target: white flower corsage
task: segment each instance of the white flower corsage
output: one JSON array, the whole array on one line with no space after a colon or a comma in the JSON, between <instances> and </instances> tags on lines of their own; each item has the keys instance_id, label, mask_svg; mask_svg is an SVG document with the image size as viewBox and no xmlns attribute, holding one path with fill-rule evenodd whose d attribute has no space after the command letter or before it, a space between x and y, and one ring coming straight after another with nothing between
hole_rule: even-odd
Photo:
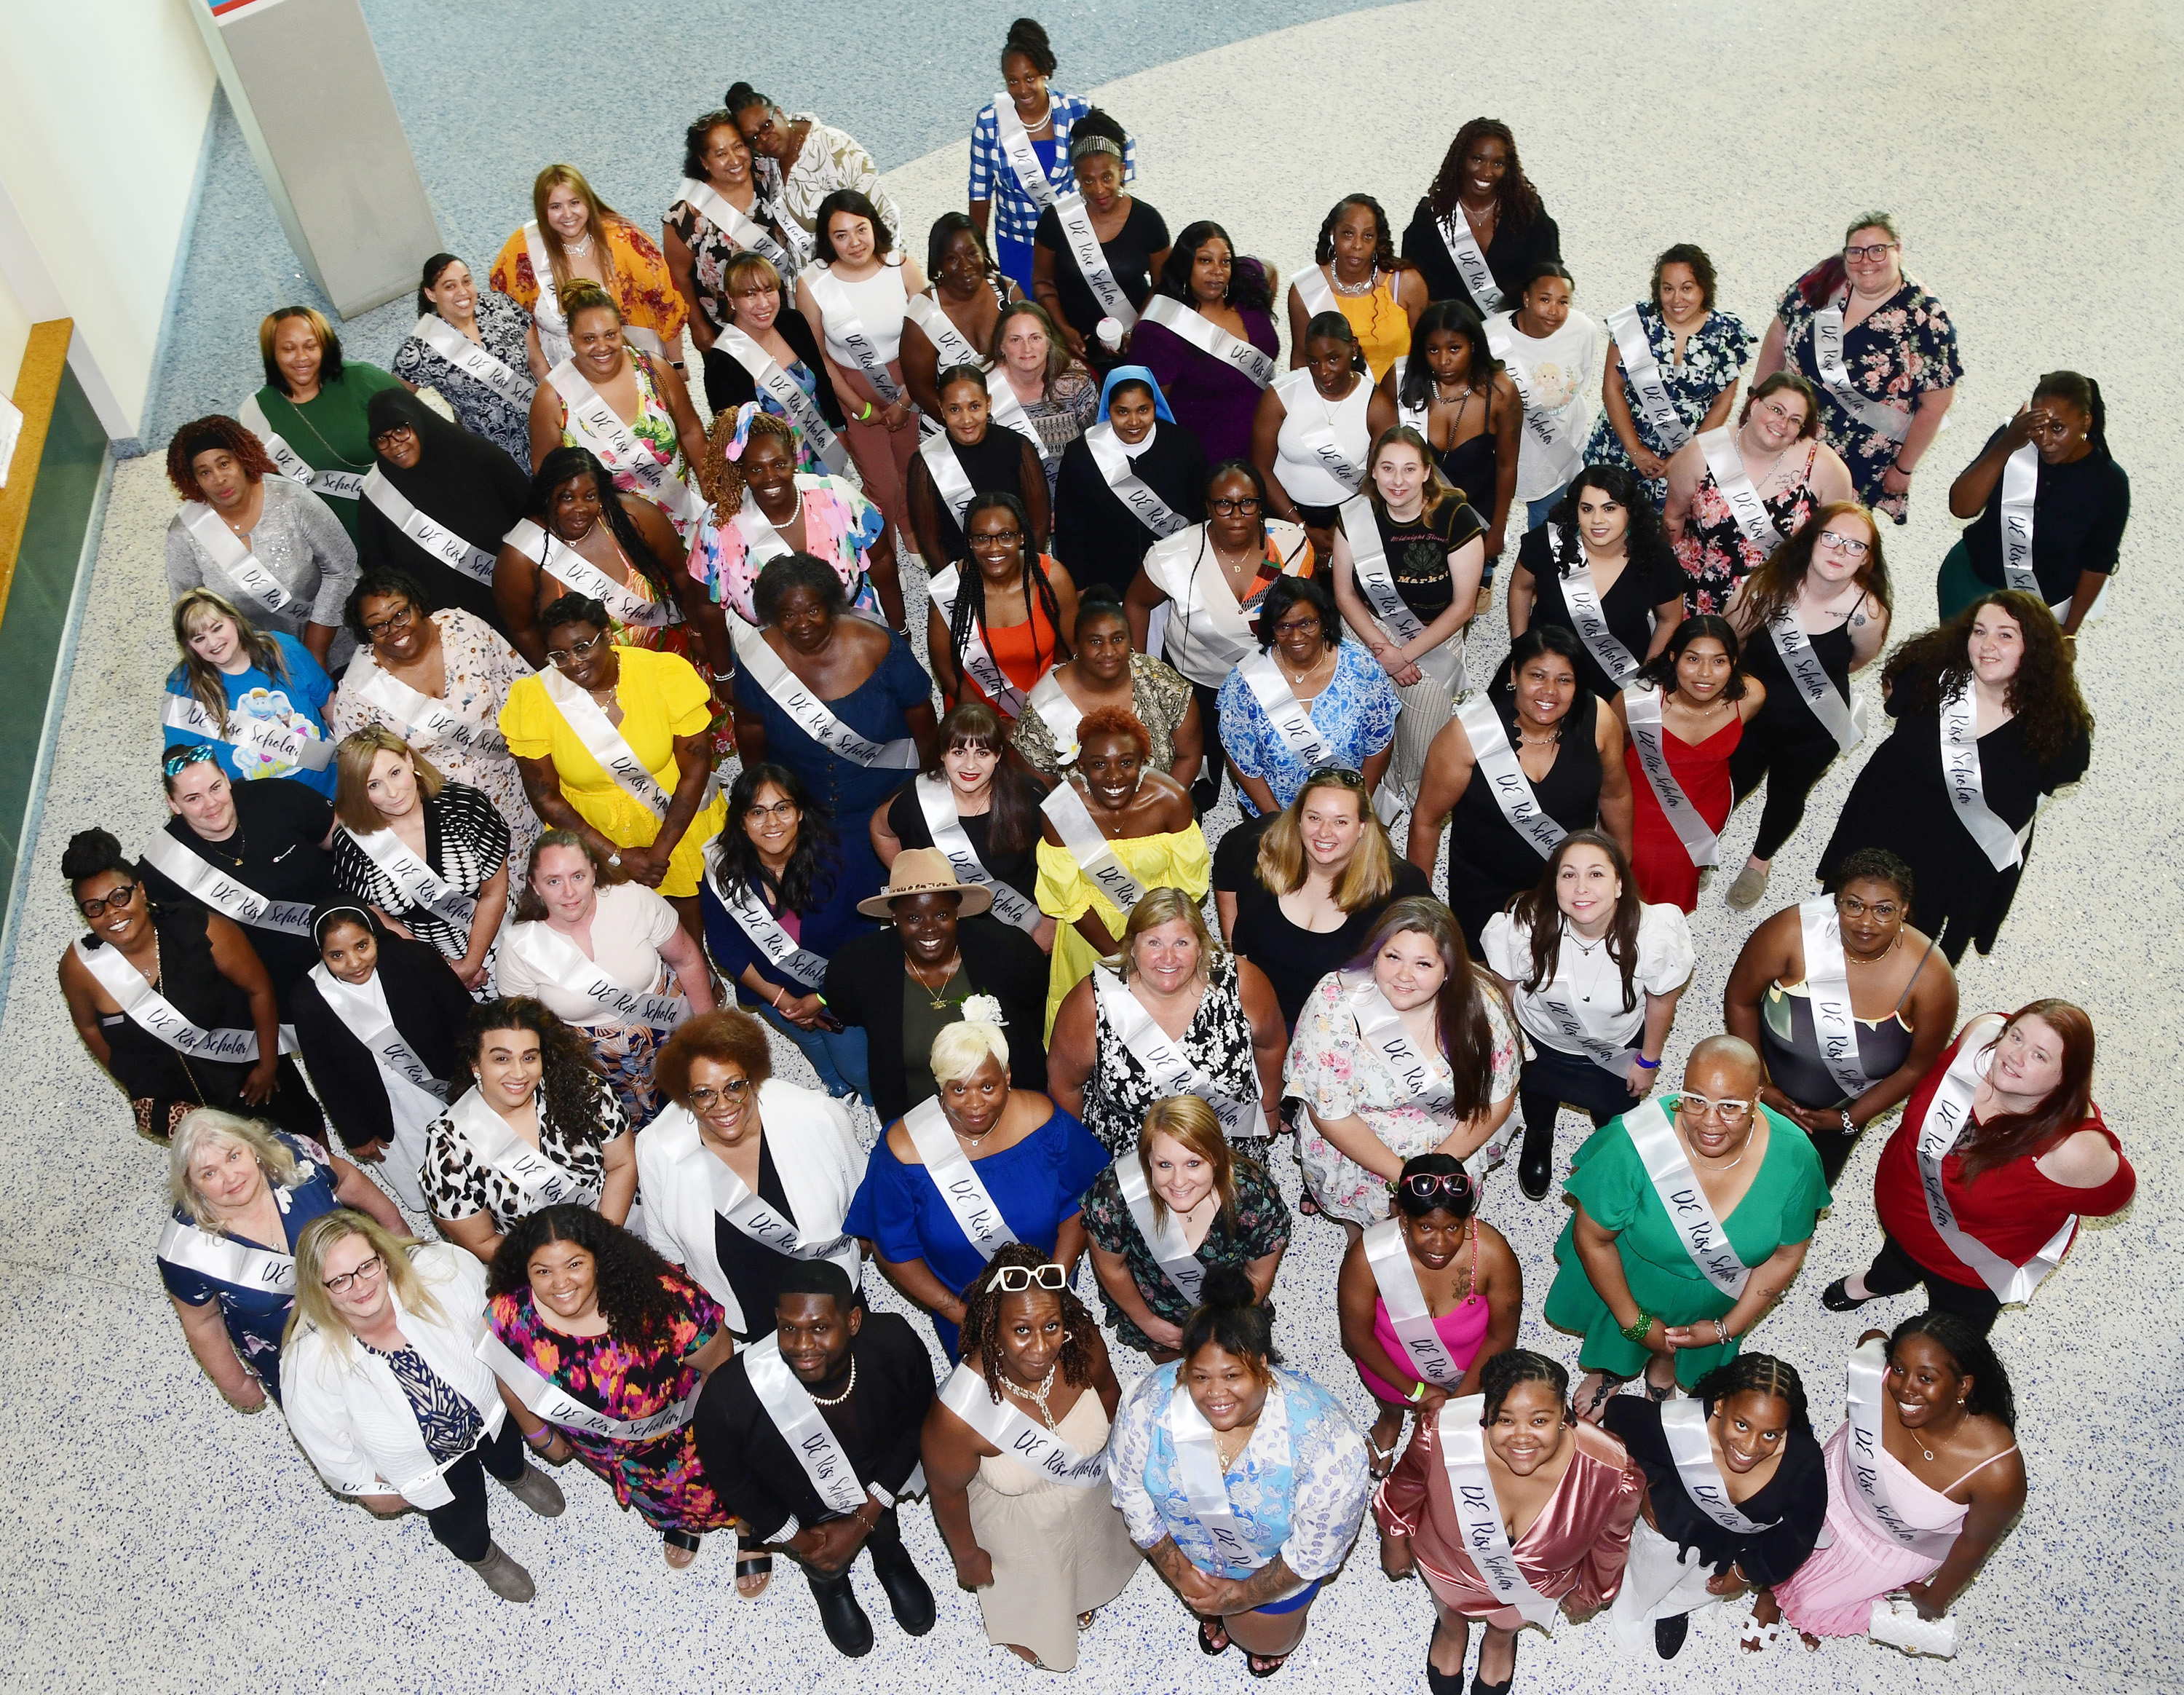
<instances>
[{"instance_id":1,"label":"white flower corsage","mask_svg":"<svg viewBox=\"0 0 2184 1695\"><path fill-rule=\"evenodd\" d=\"M962 1017L966 1022L981 1023L997 1028L1005 1028L1007 1022L1003 1015L1001 1004L997 997L990 995L979 994L968 996L961 1004Z\"/></svg>"}]
</instances>

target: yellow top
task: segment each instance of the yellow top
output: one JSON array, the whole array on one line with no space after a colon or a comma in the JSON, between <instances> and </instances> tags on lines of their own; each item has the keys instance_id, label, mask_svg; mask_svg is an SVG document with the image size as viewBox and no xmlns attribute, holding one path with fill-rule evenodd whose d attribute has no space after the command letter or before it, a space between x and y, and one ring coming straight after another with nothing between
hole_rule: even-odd
<instances>
[{"instance_id":1,"label":"yellow top","mask_svg":"<svg viewBox=\"0 0 2184 1695\"><path fill-rule=\"evenodd\" d=\"M1352 326L1375 383L1384 376L1396 358L1407 354L1411 346L1411 326L1406 312L1396 297L1396 275L1382 272L1369 293L1356 296L1335 295L1336 304Z\"/></svg>"},{"instance_id":2,"label":"yellow top","mask_svg":"<svg viewBox=\"0 0 2184 1695\"><path fill-rule=\"evenodd\" d=\"M1038 876L1035 897L1040 910L1060 921L1050 962L1050 990L1045 1010L1045 1032L1048 1036L1062 1000L1101 958L1073 923L1088 911L1095 912L1111 935L1120 938L1128 917L1089 882L1067 849L1042 840L1036 846ZM1201 901L1210 887L1211 851L1201 828L1195 821L1185 831L1109 840L1118 861L1142 888L1174 887Z\"/></svg>"}]
</instances>

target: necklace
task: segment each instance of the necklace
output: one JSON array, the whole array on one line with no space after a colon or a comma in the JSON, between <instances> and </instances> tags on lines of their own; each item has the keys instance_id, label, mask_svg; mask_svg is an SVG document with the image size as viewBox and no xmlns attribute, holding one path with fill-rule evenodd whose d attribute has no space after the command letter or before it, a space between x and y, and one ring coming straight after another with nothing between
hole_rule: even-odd
<instances>
[{"instance_id":1,"label":"necklace","mask_svg":"<svg viewBox=\"0 0 2184 1695\"><path fill-rule=\"evenodd\" d=\"M1736 1157L1723 1164L1708 1166L1702 1168L1711 1173L1726 1172L1738 1165L1747 1151L1753 1131L1757 1128L1756 1122L1752 1129L1748 1129L1746 1136L1740 1145Z\"/></svg>"},{"instance_id":2,"label":"necklace","mask_svg":"<svg viewBox=\"0 0 2184 1695\"><path fill-rule=\"evenodd\" d=\"M237 809L235 828L232 836L226 841L216 842L205 839L205 846L209 849L232 857L235 865L239 867L242 862L247 852L244 838L244 828L239 809Z\"/></svg>"},{"instance_id":3,"label":"necklace","mask_svg":"<svg viewBox=\"0 0 2184 1695\"><path fill-rule=\"evenodd\" d=\"M1050 1431L1058 1430L1058 1425L1049 1408L1048 1398L1054 1383L1060 1363L1058 1356L1054 1364L1050 1367L1039 1386L1033 1387L1019 1385L1004 1377L1003 1383L1012 1393L1034 1402L1037 1404L1041 1417Z\"/></svg>"},{"instance_id":4,"label":"necklace","mask_svg":"<svg viewBox=\"0 0 2184 1695\"><path fill-rule=\"evenodd\" d=\"M960 952L955 961L944 968L938 984L929 983L920 968L906 958L905 966L911 977L928 995L932 1010L939 1011L946 1010L949 1006L944 992L948 984L961 969L961 961Z\"/></svg>"},{"instance_id":5,"label":"necklace","mask_svg":"<svg viewBox=\"0 0 2184 1695\"><path fill-rule=\"evenodd\" d=\"M823 1397L807 1391L807 1394L814 1405L828 1408L838 1406L846 1400L855 1386L856 1376L856 1363L853 1354L847 1385L839 1394L830 1398Z\"/></svg>"},{"instance_id":6,"label":"necklace","mask_svg":"<svg viewBox=\"0 0 2184 1695\"><path fill-rule=\"evenodd\" d=\"M593 252L593 233L588 228L584 239L581 244L572 244L564 239L561 243L566 255L576 258L589 258Z\"/></svg>"},{"instance_id":7,"label":"necklace","mask_svg":"<svg viewBox=\"0 0 2184 1695\"><path fill-rule=\"evenodd\" d=\"M1517 722L1518 735L1520 744L1536 747L1557 746L1562 738L1564 724L1558 722L1551 728L1545 738L1534 738L1526 734L1524 722L1520 715Z\"/></svg>"},{"instance_id":8,"label":"necklace","mask_svg":"<svg viewBox=\"0 0 2184 1695\"><path fill-rule=\"evenodd\" d=\"M964 1131L950 1116L948 1120L951 1132L961 1141L973 1148L979 1146L1000 1125L1000 1118L997 1117L994 1124L989 1127L988 1130L973 1136Z\"/></svg>"},{"instance_id":9,"label":"necklace","mask_svg":"<svg viewBox=\"0 0 2184 1695\"><path fill-rule=\"evenodd\" d=\"M1887 958L1899 949L1903 941L1903 932L1899 929L1893 942L1880 954L1870 957L1862 957L1850 953L1846 950L1846 962L1862 965L1870 965L1878 964Z\"/></svg>"},{"instance_id":10,"label":"necklace","mask_svg":"<svg viewBox=\"0 0 2184 1695\"><path fill-rule=\"evenodd\" d=\"M370 462L360 463L350 460L333 449L301 407L292 402L292 410L328 456L336 462L353 471L365 471L370 469Z\"/></svg>"},{"instance_id":11,"label":"necklace","mask_svg":"<svg viewBox=\"0 0 2184 1695\"><path fill-rule=\"evenodd\" d=\"M1284 662L1280 667L1283 673L1294 686L1301 686L1310 677L1315 675L1326 662L1326 655L1323 655L1301 671L1293 672Z\"/></svg>"},{"instance_id":12,"label":"necklace","mask_svg":"<svg viewBox=\"0 0 2184 1695\"><path fill-rule=\"evenodd\" d=\"M754 505L759 505L760 514L771 527L777 530L796 522L801 513L802 493L800 487L796 487L795 491L795 500L791 510L785 517L777 521L772 518L766 514L762 505L759 505L754 494Z\"/></svg>"},{"instance_id":13,"label":"necklace","mask_svg":"<svg viewBox=\"0 0 2184 1695\"><path fill-rule=\"evenodd\" d=\"M1355 298L1370 294L1377 282L1378 269L1376 261L1362 282L1356 285L1346 285L1341 281L1335 267L1330 264L1329 276L1333 291L1339 295Z\"/></svg>"},{"instance_id":14,"label":"necklace","mask_svg":"<svg viewBox=\"0 0 2184 1695\"><path fill-rule=\"evenodd\" d=\"M1794 441L1779 451L1766 470L1753 480L1755 488L1763 485L1771 479L1791 447L1797 444Z\"/></svg>"},{"instance_id":15,"label":"necklace","mask_svg":"<svg viewBox=\"0 0 2184 1695\"><path fill-rule=\"evenodd\" d=\"M1256 1424L1256 1419L1252 1425L1242 1426L1229 1434L1239 1437L1234 1447L1223 1451L1221 1432L1214 1432L1213 1443L1218 1462L1224 1474L1249 1444L1250 1438Z\"/></svg>"}]
</instances>

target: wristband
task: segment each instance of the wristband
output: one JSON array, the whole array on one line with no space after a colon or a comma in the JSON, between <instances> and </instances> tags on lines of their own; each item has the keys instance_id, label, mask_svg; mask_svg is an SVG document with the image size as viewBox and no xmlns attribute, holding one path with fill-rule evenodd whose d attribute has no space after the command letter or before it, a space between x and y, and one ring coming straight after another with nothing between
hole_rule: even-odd
<instances>
[{"instance_id":1,"label":"wristband","mask_svg":"<svg viewBox=\"0 0 2184 1695\"><path fill-rule=\"evenodd\" d=\"M1725 1346L1730 1339L1730 1334L1727 1331L1723 1320L1718 1317L1712 1320L1717 1333L1717 1346Z\"/></svg>"},{"instance_id":2,"label":"wristband","mask_svg":"<svg viewBox=\"0 0 2184 1695\"><path fill-rule=\"evenodd\" d=\"M554 1427L549 1423L536 1435L526 1434L523 1439L527 1446L541 1451L551 1446L555 1432Z\"/></svg>"},{"instance_id":3,"label":"wristband","mask_svg":"<svg viewBox=\"0 0 2184 1695\"><path fill-rule=\"evenodd\" d=\"M872 402L868 400L862 404L862 409L858 415L858 421L867 421L874 416L876 409Z\"/></svg>"},{"instance_id":4,"label":"wristband","mask_svg":"<svg viewBox=\"0 0 2184 1695\"><path fill-rule=\"evenodd\" d=\"M1642 1347L1654 1321L1653 1317L1641 1308L1635 1321L1631 1324L1622 1327L1621 1332L1629 1341Z\"/></svg>"},{"instance_id":5,"label":"wristband","mask_svg":"<svg viewBox=\"0 0 2184 1695\"><path fill-rule=\"evenodd\" d=\"M1915 474L1915 468L1903 466L1900 461L1900 458L1892 458L1892 467L1904 476L1908 477Z\"/></svg>"},{"instance_id":6,"label":"wristband","mask_svg":"<svg viewBox=\"0 0 2184 1695\"><path fill-rule=\"evenodd\" d=\"M1425 1384L1421 1381L1414 1384L1411 1391L1407 1393L1405 1398L1410 1404L1416 1405L1422 1402L1426 1389Z\"/></svg>"},{"instance_id":7,"label":"wristband","mask_svg":"<svg viewBox=\"0 0 2184 1695\"><path fill-rule=\"evenodd\" d=\"M1649 1071L1658 1071L1662 1062L1658 1058L1648 1060L1640 1052L1635 1056L1636 1064Z\"/></svg>"}]
</instances>

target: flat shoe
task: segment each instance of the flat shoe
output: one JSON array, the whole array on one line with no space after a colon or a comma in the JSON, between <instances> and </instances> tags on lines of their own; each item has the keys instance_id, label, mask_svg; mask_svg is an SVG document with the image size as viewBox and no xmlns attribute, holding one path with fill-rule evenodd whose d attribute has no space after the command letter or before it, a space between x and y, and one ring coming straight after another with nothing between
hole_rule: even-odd
<instances>
[{"instance_id":1,"label":"flat shoe","mask_svg":"<svg viewBox=\"0 0 2184 1695\"><path fill-rule=\"evenodd\" d=\"M1771 871L1762 871L1747 864L1740 872L1724 896L1724 904L1732 910L1748 910L1756 905L1763 895L1768 885Z\"/></svg>"},{"instance_id":2,"label":"flat shoe","mask_svg":"<svg viewBox=\"0 0 2184 1695\"><path fill-rule=\"evenodd\" d=\"M1848 1296L1847 1288L1847 1278L1836 1280L1824 1289L1819 1298L1822 1305L1828 1310L1841 1313L1854 1312L1871 1301L1881 1297L1877 1295L1869 1295L1863 1299Z\"/></svg>"}]
</instances>

